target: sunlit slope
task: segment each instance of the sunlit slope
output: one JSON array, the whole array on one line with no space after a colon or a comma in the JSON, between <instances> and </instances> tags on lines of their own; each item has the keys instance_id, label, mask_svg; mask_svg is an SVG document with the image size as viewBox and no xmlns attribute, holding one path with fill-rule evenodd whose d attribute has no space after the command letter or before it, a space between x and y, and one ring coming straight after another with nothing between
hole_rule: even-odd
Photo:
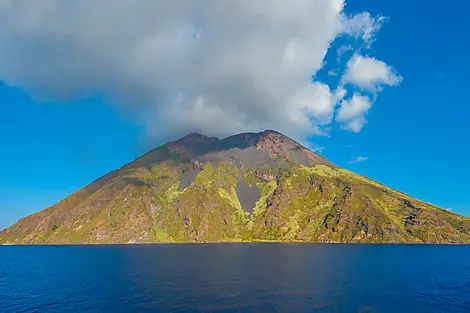
<instances>
[{"instance_id":1,"label":"sunlit slope","mask_svg":"<svg viewBox=\"0 0 470 313\"><path fill-rule=\"evenodd\" d=\"M0 233L0 243L19 244L118 243L271 241L332 242L470 243L470 219L414 199L400 192L390 189L371 180L343 169L322 165L308 167L294 163L289 166L275 166L267 168L249 168L243 169L221 162L215 165L210 162L196 164L171 160L155 164L151 167L128 167L112 173L50 208L25 218ZM197 173L186 187L182 187L183 177L194 167L198 167ZM242 184L246 185L240 193Z\"/></svg>"}]
</instances>

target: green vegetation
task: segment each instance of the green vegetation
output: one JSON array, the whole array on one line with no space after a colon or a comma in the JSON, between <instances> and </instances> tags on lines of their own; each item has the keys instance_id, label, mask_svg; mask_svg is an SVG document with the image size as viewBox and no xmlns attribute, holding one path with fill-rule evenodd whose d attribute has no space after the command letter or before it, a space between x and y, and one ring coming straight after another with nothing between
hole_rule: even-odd
<instances>
[{"instance_id":1,"label":"green vegetation","mask_svg":"<svg viewBox=\"0 0 470 313\"><path fill-rule=\"evenodd\" d=\"M51 207L21 220L11 227L0 232L0 244L91 243L192 242L286 241L305 242L396 242L419 243L470 243L470 219L417 200L405 194L382 185L370 179L333 166L319 165L307 167L278 156L272 159L277 162L283 161L283 166L273 165L257 168L236 167L234 162L194 162L182 152L174 152L165 145L142 157L129 165L109 174ZM260 189L260 196L251 214L243 210L237 194L237 182L242 179L251 187L255 185ZM192 166L200 170L188 187L180 190L180 181L184 172Z\"/></svg>"}]
</instances>

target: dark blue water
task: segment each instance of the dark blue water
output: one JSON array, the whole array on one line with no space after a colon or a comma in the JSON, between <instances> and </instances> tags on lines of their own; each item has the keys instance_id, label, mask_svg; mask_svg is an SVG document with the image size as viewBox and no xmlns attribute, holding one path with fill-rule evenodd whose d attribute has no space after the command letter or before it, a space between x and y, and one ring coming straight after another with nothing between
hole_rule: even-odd
<instances>
[{"instance_id":1,"label":"dark blue water","mask_svg":"<svg viewBox=\"0 0 470 313\"><path fill-rule=\"evenodd\" d=\"M62 312L66 311L115 312L377 312L470 312L470 246L360 245L273 244L203 244L195 245L95 246L41 246L32 247L0 246L0 312Z\"/></svg>"}]
</instances>

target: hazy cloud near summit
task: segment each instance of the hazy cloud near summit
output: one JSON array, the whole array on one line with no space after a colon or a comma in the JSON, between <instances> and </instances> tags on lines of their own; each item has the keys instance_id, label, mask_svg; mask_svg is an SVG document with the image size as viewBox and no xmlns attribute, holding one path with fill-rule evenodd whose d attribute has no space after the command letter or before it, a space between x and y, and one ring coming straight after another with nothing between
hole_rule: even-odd
<instances>
[{"instance_id":1,"label":"hazy cloud near summit","mask_svg":"<svg viewBox=\"0 0 470 313\"><path fill-rule=\"evenodd\" d=\"M349 164L355 164L364 162L368 160L368 157L361 156L357 156L359 157L356 157L352 159L347 163Z\"/></svg>"},{"instance_id":2,"label":"hazy cloud near summit","mask_svg":"<svg viewBox=\"0 0 470 313\"><path fill-rule=\"evenodd\" d=\"M340 86L330 86L312 79L324 65L324 58L332 42L341 35L353 36L366 48L371 44L384 19L365 13L347 17L343 12L344 0L224 0L138 0L86 0L74 1L52 0L0 0L0 80L29 91L36 99L57 101L99 95L124 110L129 110L138 118L145 122L151 135L166 139L195 131L217 136L229 135L237 132L275 129L301 140L315 134L324 134L334 122L338 105L342 100L349 101L353 95ZM376 77L369 71L355 71L356 77L347 81L352 84ZM381 64L380 70L393 70L387 64L377 60ZM359 117L348 116L347 122L361 119L363 113L359 112ZM381 72L378 77L390 77ZM361 80L360 74L369 75Z\"/></svg>"}]
</instances>

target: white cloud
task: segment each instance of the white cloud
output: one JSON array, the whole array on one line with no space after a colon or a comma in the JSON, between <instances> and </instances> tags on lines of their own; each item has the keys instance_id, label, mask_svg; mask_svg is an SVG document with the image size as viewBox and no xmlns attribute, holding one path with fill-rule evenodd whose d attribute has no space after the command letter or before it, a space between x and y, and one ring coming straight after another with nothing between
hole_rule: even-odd
<instances>
[{"instance_id":1,"label":"white cloud","mask_svg":"<svg viewBox=\"0 0 470 313\"><path fill-rule=\"evenodd\" d=\"M323 146L319 146L309 141L303 141L301 144L305 147L318 154L321 155L323 154L324 150L326 150L327 149Z\"/></svg>"},{"instance_id":2,"label":"white cloud","mask_svg":"<svg viewBox=\"0 0 470 313\"><path fill-rule=\"evenodd\" d=\"M330 124L332 120L335 106L339 99L336 98L336 93L332 93L327 85L316 82L307 85L298 91L298 92L288 103L291 110L289 114L284 117L300 125L304 124L308 127L311 122L311 119L314 119L318 125Z\"/></svg>"},{"instance_id":3,"label":"white cloud","mask_svg":"<svg viewBox=\"0 0 470 313\"><path fill-rule=\"evenodd\" d=\"M372 106L372 103L369 97L358 94L360 93L355 93L351 99L342 101L338 110L336 118L336 121L342 124L342 127L347 130L354 132L360 132L365 124L367 123L365 116L369 110Z\"/></svg>"},{"instance_id":4,"label":"white cloud","mask_svg":"<svg viewBox=\"0 0 470 313\"><path fill-rule=\"evenodd\" d=\"M346 33L367 43L371 42L383 21L382 17L374 18L367 13L351 16L344 15L344 0L285 0L195 0L191 1L141 0L97 0L93 1L19 0L12 1L0 0L0 80L28 91L37 99L59 101L97 95L106 97L113 104L145 122L150 133L163 140L196 131L218 136L230 135L237 132L276 129L298 139L306 138L313 134L325 134L331 126L336 105L346 94L342 88L331 87L319 82L311 83L311 79L324 65L324 58L333 41ZM365 82L357 79L357 70L352 69L348 79L351 83L373 84L383 82L382 74L370 74Z\"/></svg>"},{"instance_id":5,"label":"white cloud","mask_svg":"<svg viewBox=\"0 0 470 313\"><path fill-rule=\"evenodd\" d=\"M322 155L324 151L326 148L322 146L318 146L320 147L316 147L311 150L314 151L316 153L320 155Z\"/></svg>"},{"instance_id":6,"label":"white cloud","mask_svg":"<svg viewBox=\"0 0 470 313\"><path fill-rule=\"evenodd\" d=\"M343 25L345 32L363 40L365 47L369 48L375 39L375 36L382 26L387 20L384 16L380 15L376 17L372 17L369 12L364 12L345 19Z\"/></svg>"},{"instance_id":7,"label":"white cloud","mask_svg":"<svg viewBox=\"0 0 470 313\"><path fill-rule=\"evenodd\" d=\"M373 92L378 91L381 85L395 86L401 83L402 79L392 68L382 61L369 57L362 56L356 53L350 60L347 65L347 69L342 79L344 83L350 83L364 90L372 91Z\"/></svg>"},{"instance_id":8,"label":"white cloud","mask_svg":"<svg viewBox=\"0 0 470 313\"><path fill-rule=\"evenodd\" d=\"M346 96L347 92L348 91L341 86L335 90L334 95L335 101L338 102L343 99Z\"/></svg>"},{"instance_id":9,"label":"white cloud","mask_svg":"<svg viewBox=\"0 0 470 313\"><path fill-rule=\"evenodd\" d=\"M342 45L337 51L337 62L340 63L342 58L344 54L349 53L347 52L352 51L355 49L351 46L353 45Z\"/></svg>"},{"instance_id":10,"label":"white cloud","mask_svg":"<svg viewBox=\"0 0 470 313\"><path fill-rule=\"evenodd\" d=\"M334 70L329 70L328 72L328 76L338 76L338 73Z\"/></svg>"},{"instance_id":11,"label":"white cloud","mask_svg":"<svg viewBox=\"0 0 470 313\"><path fill-rule=\"evenodd\" d=\"M360 156L357 157L352 159L347 163L350 164L355 164L367 161L368 159L368 157Z\"/></svg>"}]
</instances>

